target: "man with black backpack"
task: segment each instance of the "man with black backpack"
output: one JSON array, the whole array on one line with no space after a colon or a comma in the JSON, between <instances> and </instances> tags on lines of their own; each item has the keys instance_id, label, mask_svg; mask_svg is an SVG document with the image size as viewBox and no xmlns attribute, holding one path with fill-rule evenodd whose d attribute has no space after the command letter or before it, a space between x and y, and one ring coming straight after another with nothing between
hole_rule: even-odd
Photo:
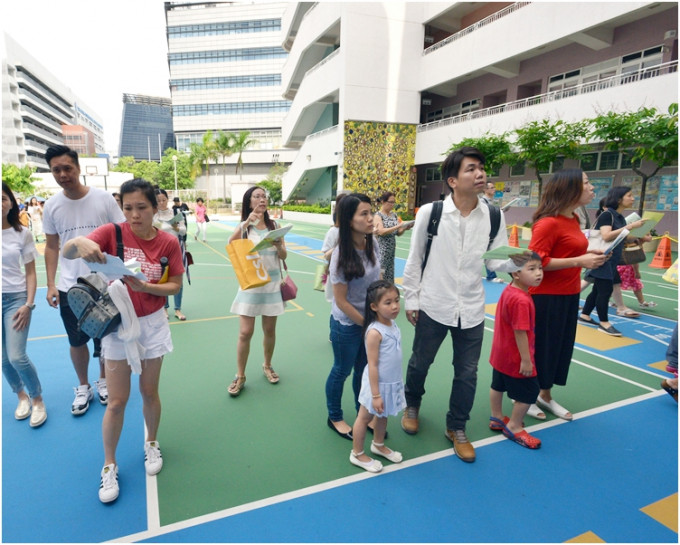
<instances>
[{"instance_id":1,"label":"man with black backpack","mask_svg":"<svg viewBox=\"0 0 680 545\"><path fill-rule=\"evenodd\" d=\"M403 430L410 434L417 433L419 425L418 417L428 371L441 344L450 331L452 339L454 376L446 419L446 436L452 443L457 456L467 462L475 461L475 452L464 431L474 400L477 378L477 371L484 331L485 297L481 274L483 263L482 254L489 249L507 245L508 240L504 217L498 208L482 202L478 196L486 187L485 157L477 148L464 147L448 155L441 167L443 176L452 193L446 200L422 206L417 215L403 282L407 320L416 327L411 357L408 364L405 391L407 405L401 423ZM504 260L486 262L490 269L497 268Z\"/></svg>"}]
</instances>

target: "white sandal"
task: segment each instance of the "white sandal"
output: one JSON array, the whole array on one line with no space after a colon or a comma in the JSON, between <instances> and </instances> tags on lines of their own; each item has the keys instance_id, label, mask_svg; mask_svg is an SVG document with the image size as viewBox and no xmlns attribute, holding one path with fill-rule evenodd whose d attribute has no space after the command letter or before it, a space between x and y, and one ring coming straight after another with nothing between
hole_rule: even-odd
<instances>
[{"instance_id":1,"label":"white sandal","mask_svg":"<svg viewBox=\"0 0 680 545\"><path fill-rule=\"evenodd\" d=\"M363 462L358 459L358 457L364 454L364 451L355 454L353 450L350 453L349 459L352 464L365 470L372 473L376 473L380 472L383 468L382 464L378 461L374 459L371 459L367 462Z\"/></svg>"},{"instance_id":2,"label":"white sandal","mask_svg":"<svg viewBox=\"0 0 680 545\"><path fill-rule=\"evenodd\" d=\"M530 416L539 420L546 420L547 417L545 413L535 404L531 404L526 414Z\"/></svg>"},{"instance_id":3,"label":"white sandal","mask_svg":"<svg viewBox=\"0 0 680 545\"><path fill-rule=\"evenodd\" d=\"M403 460L403 456L400 452L391 450L387 447L389 452L385 453L380 450L379 447L384 447L384 443L377 443L372 440L370 449L372 453L385 458L394 463L399 463Z\"/></svg>"},{"instance_id":4,"label":"white sandal","mask_svg":"<svg viewBox=\"0 0 680 545\"><path fill-rule=\"evenodd\" d=\"M549 411L556 416L565 420L572 421L574 416L570 414L570 412L559 404L552 398L549 402L544 401L539 395L537 398L537 405L541 406L544 409Z\"/></svg>"}]
</instances>

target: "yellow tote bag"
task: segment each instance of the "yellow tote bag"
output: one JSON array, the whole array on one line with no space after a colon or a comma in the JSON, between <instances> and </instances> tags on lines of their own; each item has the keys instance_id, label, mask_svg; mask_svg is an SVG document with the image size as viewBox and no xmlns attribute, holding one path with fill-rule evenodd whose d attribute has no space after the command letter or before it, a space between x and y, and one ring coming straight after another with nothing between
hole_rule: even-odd
<instances>
[{"instance_id":1,"label":"yellow tote bag","mask_svg":"<svg viewBox=\"0 0 680 545\"><path fill-rule=\"evenodd\" d=\"M662 279L673 284L678 285L678 258L667 270L662 277Z\"/></svg>"},{"instance_id":2,"label":"yellow tote bag","mask_svg":"<svg viewBox=\"0 0 680 545\"><path fill-rule=\"evenodd\" d=\"M262 286L270 282L270 277L264 266L264 263L259 253L249 253L255 245L250 239L236 239L226 246L226 249L237 277L241 289L245 290Z\"/></svg>"}]
</instances>

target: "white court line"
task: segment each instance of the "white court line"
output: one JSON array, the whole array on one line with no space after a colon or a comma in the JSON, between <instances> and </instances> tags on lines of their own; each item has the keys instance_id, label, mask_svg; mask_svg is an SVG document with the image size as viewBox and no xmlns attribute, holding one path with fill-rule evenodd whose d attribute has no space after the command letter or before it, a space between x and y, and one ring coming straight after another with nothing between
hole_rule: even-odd
<instances>
[{"instance_id":1,"label":"white court line","mask_svg":"<svg viewBox=\"0 0 680 545\"><path fill-rule=\"evenodd\" d=\"M654 392L658 391L658 389L649 387L641 384L632 380L624 378L607 371L598 368L584 362L578 360L572 359L572 362L600 373L611 377L649 391Z\"/></svg>"},{"instance_id":2,"label":"white court line","mask_svg":"<svg viewBox=\"0 0 680 545\"><path fill-rule=\"evenodd\" d=\"M223 510L164 526L110 540L111 543L135 542L156 537L247 512L333 489L338 487L373 478L378 478L382 475L416 466L421 464L455 455L451 448L385 467L380 474L370 474L366 472L319 484ZM664 390L658 390L628 399L619 401L574 414L574 421L587 417L597 415L611 410L665 395ZM570 423L565 420L555 419L548 422L542 422L525 429L532 432ZM506 440L504 436L498 435L474 442L473 447L478 448Z\"/></svg>"},{"instance_id":3,"label":"white court line","mask_svg":"<svg viewBox=\"0 0 680 545\"><path fill-rule=\"evenodd\" d=\"M147 513L147 528L151 531L157 531L160 527L160 519L158 495L157 475L149 476L145 470L146 481ZM144 433L145 439L148 435L148 429L145 423L144 428Z\"/></svg>"},{"instance_id":4,"label":"white court line","mask_svg":"<svg viewBox=\"0 0 680 545\"><path fill-rule=\"evenodd\" d=\"M662 341L654 336L652 335L650 335L642 331L638 330L636 330L636 333L638 333L664 345L665 346L669 345L668 344L667 342Z\"/></svg>"}]
</instances>

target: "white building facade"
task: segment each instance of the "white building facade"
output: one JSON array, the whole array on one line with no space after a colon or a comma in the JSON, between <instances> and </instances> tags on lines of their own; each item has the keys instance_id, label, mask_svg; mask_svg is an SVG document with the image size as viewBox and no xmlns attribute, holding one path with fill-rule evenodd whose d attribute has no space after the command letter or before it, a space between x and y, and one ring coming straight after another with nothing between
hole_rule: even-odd
<instances>
[{"instance_id":1,"label":"white building facade","mask_svg":"<svg viewBox=\"0 0 680 545\"><path fill-rule=\"evenodd\" d=\"M64 140L61 125L83 125L95 135L95 144L98 153L104 153L103 125L99 116L72 92L66 84L60 81L45 67L31 55L9 35L4 34L4 56L2 62L2 161L20 166L32 166L39 172L49 171L44 159L45 152L49 146L63 144Z\"/></svg>"},{"instance_id":2,"label":"white building facade","mask_svg":"<svg viewBox=\"0 0 680 545\"><path fill-rule=\"evenodd\" d=\"M397 181L409 189L401 196L410 209L438 198L443 188L438 168L448 147L464 138L511 131L533 120L578 121L609 111L633 111L644 105L665 112L677 98L677 2L517 2L513 3L421 2L290 2L283 16L283 45L290 53L283 70L284 96L293 101L283 126L284 144L301 148L284 179L283 198L322 202L347 184L374 196ZM620 158L596 149L582 164L589 176L617 183L629 183L632 172ZM490 179L498 184L531 183L535 173L506 168ZM676 178L675 207L677 211L677 166L658 173Z\"/></svg>"},{"instance_id":3,"label":"white building facade","mask_svg":"<svg viewBox=\"0 0 680 545\"><path fill-rule=\"evenodd\" d=\"M200 2L191 4L166 2L166 17L171 96L177 149L188 153L191 142L200 144L208 129L216 136L220 130L237 134L248 130L254 143L242 154L243 168L239 174L235 173L238 154L223 159L212 160L208 173L197 178L197 187L207 191L210 198L227 197L239 203L246 188L263 180L277 163L288 164L296 153L282 147L281 125L291 103L282 97L281 70L288 53L282 48L281 18L287 3Z\"/></svg>"}]
</instances>

